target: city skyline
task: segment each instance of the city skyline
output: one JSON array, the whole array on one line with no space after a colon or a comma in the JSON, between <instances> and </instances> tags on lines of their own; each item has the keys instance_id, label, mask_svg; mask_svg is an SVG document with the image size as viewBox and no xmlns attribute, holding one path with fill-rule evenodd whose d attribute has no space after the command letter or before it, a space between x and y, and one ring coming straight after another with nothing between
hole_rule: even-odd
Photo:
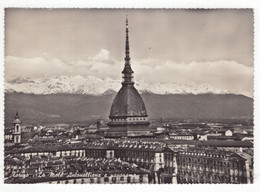
<instances>
[{"instance_id":1,"label":"city skyline","mask_svg":"<svg viewBox=\"0 0 260 192\"><path fill-rule=\"evenodd\" d=\"M171 83L175 82L185 84L193 83L198 84L208 84L215 88L238 94L243 94L253 98L253 10L247 10L160 10L91 10L85 9L79 10L67 9L50 10L42 9L6 9L5 78L7 80L18 76L24 77L37 78L54 75L71 75L94 76L98 78L110 78L114 80L121 79L120 73L123 65L124 51L124 25L125 15L128 14L129 20L130 48L131 61L137 82L144 79L149 82ZM13 69L19 70L19 75Z\"/></svg>"},{"instance_id":2,"label":"city skyline","mask_svg":"<svg viewBox=\"0 0 260 192\"><path fill-rule=\"evenodd\" d=\"M113 12L109 10L84 10L59 10L35 9L31 10L7 9L6 14L5 102L4 153L4 183L92 184L206 184L254 184L254 136L253 99L239 94L252 95L253 78L250 54L254 52L250 48L250 26L252 11L218 10L158 10L145 11L134 10L127 14L123 31L118 23L112 24L112 19L117 20L121 18L120 10ZM170 14L178 18L180 40L177 33L173 33L175 25ZM191 84L201 84L195 91L186 92L194 88ZM170 85L176 90L167 90L164 84ZM192 83L182 90L180 84ZM121 85L121 90L113 89L115 84ZM224 93L213 88L230 90ZM148 89L161 90L165 92L153 92ZM131 14L134 20L131 28ZM148 25L138 25L147 21ZM178 57L173 55L176 49ZM126 35L121 40L121 33ZM23 26L18 23L24 20Z\"/></svg>"}]
</instances>

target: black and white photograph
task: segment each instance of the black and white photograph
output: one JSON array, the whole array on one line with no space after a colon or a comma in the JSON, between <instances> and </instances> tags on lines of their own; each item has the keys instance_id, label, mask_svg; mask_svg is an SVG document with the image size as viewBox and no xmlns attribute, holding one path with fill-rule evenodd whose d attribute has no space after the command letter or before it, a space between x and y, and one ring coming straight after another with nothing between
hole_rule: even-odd
<instances>
[{"instance_id":1,"label":"black and white photograph","mask_svg":"<svg viewBox=\"0 0 260 192\"><path fill-rule=\"evenodd\" d=\"M254 184L254 9L249 9L124 9L56 8L10 8L4 8L4 154L4 184Z\"/></svg>"}]
</instances>

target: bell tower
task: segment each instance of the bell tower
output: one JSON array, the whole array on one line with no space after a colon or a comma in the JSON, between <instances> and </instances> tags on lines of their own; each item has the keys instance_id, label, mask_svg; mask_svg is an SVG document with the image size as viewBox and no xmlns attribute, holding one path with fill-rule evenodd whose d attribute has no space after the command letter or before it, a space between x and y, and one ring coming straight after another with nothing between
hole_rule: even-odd
<instances>
[{"instance_id":1,"label":"bell tower","mask_svg":"<svg viewBox=\"0 0 260 192\"><path fill-rule=\"evenodd\" d=\"M18 112L16 112L16 114L15 118L13 122L14 131L13 132L13 140L14 144L18 144L21 143L21 120L19 118Z\"/></svg>"}]
</instances>

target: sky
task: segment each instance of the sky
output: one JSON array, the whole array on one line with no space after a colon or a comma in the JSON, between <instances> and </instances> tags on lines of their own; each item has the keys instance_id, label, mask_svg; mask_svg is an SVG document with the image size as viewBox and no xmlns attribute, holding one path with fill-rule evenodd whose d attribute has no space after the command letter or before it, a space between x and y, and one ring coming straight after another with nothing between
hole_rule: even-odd
<instances>
[{"instance_id":1,"label":"sky","mask_svg":"<svg viewBox=\"0 0 260 192\"><path fill-rule=\"evenodd\" d=\"M153 83L155 82L166 83L170 82L187 84L191 83L200 84L209 84L218 89L228 90L233 93L242 94L253 97L254 61L253 55L254 51L254 24L253 11L249 9L204 10L186 9L157 9L151 10L137 9L133 10L127 9L5 9L5 80L17 77L24 77L37 78L55 75L71 75L93 76L103 79L108 78L115 79L121 79L121 73L124 63L125 29L125 18L128 14L129 24L130 54L132 67L136 81L143 80Z\"/></svg>"}]
</instances>

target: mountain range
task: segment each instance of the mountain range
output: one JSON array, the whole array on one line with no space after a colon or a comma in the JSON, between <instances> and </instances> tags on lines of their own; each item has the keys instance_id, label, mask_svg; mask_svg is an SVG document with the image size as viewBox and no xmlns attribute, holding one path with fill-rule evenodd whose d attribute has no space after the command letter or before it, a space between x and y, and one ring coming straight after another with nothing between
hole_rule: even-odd
<instances>
[{"instance_id":1,"label":"mountain range","mask_svg":"<svg viewBox=\"0 0 260 192\"><path fill-rule=\"evenodd\" d=\"M104 79L100 79L96 77L90 76L85 77L81 76L51 76L53 77L35 78L15 78L5 82L5 92L15 92L31 94L45 94L43 95L62 93L92 95L99 95L111 93L112 90L116 92L120 89L121 85L120 80L113 80L108 78ZM188 84L172 83L152 83L141 80L135 83L135 86L140 93L151 93L164 95L167 94L205 94L209 93L220 94L225 94L230 93L226 90L222 90L214 88L208 84L202 84L198 85L193 83Z\"/></svg>"},{"instance_id":2,"label":"mountain range","mask_svg":"<svg viewBox=\"0 0 260 192\"><path fill-rule=\"evenodd\" d=\"M121 87L122 82L110 79L101 79L91 76L86 77L80 76L54 76L42 78L13 78L5 82L5 124L11 124L16 111L18 110L25 124L39 124L48 122L53 123L74 123L85 122L91 120L95 120L100 117L107 119L109 114L111 105L116 93ZM190 118L195 119L229 119L240 118L245 119L253 117L253 99L246 96L229 93L228 91L216 89L207 84L198 85L194 84L162 83L150 83L143 81L139 81L134 84L140 93L145 103L150 119L157 119L161 118L182 119Z\"/></svg>"}]
</instances>

